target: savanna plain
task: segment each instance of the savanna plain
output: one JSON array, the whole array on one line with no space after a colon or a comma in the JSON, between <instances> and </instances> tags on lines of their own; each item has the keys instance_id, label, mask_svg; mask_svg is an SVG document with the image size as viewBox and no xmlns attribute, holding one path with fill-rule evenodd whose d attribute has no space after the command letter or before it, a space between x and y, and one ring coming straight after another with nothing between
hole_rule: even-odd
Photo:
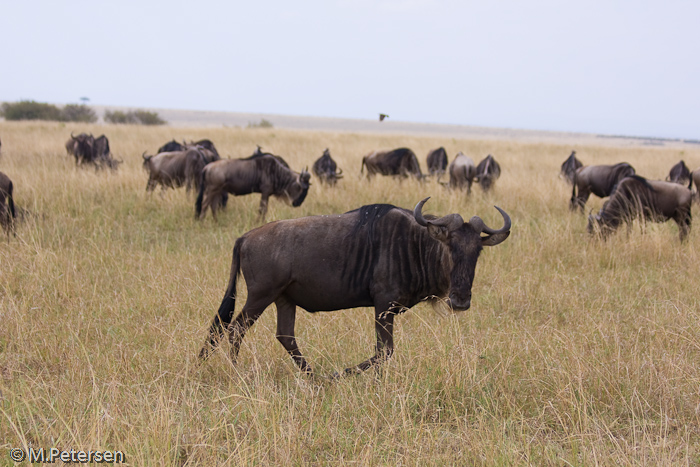
<instances>
[{"instance_id":1,"label":"savanna plain","mask_svg":"<svg viewBox=\"0 0 700 467\"><path fill-rule=\"evenodd\" d=\"M129 465L698 465L700 461L700 233L697 225L682 245L674 222L621 229L605 242L588 237L585 216L568 212L571 190L558 175L560 165L574 148L585 165L629 161L641 175L661 180L681 158L693 169L700 166L700 148L578 146L409 136L234 128L183 128L0 122L0 167L15 183L15 201L22 213L15 237L0 237L0 465L12 465L9 448L46 448L123 451ZM477 214L495 229L503 224L494 204L506 210L514 220L511 235L503 244L483 250L477 268L471 309L454 315L422 303L396 318L394 357L379 368L337 380L324 377L365 360L375 351L373 310L364 308L313 314L298 311L296 328L299 345L319 377L303 376L275 337L275 306L265 312L246 337L236 365L228 360L227 343L202 365L196 357L227 286L234 239L256 226L259 195L232 198L219 219L194 220L194 195L182 189L147 195L142 157L174 137L180 140L212 139L223 157L245 157L257 146L284 157L296 171L308 166L328 148L345 175L334 189L313 180L309 195L299 209L272 198L267 220L346 212L365 204L388 203L411 209L425 196L432 197L424 210L437 215L459 212L466 219ZM361 157L372 150L412 147L424 171L427 151L444 145L451 159L460 150L477 161L492 153L504 171L488 195L476 184L471 195L450 191L435 181L360 178ZM115 157L124 161L116 173L77 168L63 147L71 132L106 133ZM245 300L245 285L239 280L237 311ZM592 197L586 209L600 209L603 200Z\"/></svg>"}]
</instances>

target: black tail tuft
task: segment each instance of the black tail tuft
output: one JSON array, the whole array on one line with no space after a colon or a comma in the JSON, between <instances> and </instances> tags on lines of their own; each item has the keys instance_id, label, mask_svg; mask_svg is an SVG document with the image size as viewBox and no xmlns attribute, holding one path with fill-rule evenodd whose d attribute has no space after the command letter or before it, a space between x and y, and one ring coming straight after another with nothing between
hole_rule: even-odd
<instances>
[{"instance_id":1,"label":"black tail tuft","mask_svg":"<svg viewBox=\"0 0 700 467\"><path fill-rule=\"evenodd\" d=\"M201 215L203 198L204 194L206 177L206 171L202 170L200 178L199 190L195 205L196 215L197 220Z\"/></svg>"}]
</instances>

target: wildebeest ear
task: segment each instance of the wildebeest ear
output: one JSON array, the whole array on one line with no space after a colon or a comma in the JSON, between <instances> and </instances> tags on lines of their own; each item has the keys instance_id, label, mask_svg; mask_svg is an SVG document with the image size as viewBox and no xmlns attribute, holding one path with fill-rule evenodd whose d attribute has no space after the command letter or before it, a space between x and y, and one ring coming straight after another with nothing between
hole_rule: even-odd
<instances>
[{"instance_id":1,"label":"wildebeest ear","mask_svg":"<svg viewBox=\"0 0 700 467\"><path fill-rule=\"evenodd\" d=\"M427 226L428 233L434 238L440 241L445 242L447 241L448 232L448 228L445 226L439 226L429 222Z\"/></svg>"},{"instance_id":2,"label":"wildebeest ear","mask_svg":"<svg viewBox=\"0 0 700 467\"><path fill-rule=\"evenodd\" d=\"M506 240L510 234L510 231L507 232L495 234L484 237L481 238L483 246L494 246L499 244Z\"/></svg>"}]
</instances>

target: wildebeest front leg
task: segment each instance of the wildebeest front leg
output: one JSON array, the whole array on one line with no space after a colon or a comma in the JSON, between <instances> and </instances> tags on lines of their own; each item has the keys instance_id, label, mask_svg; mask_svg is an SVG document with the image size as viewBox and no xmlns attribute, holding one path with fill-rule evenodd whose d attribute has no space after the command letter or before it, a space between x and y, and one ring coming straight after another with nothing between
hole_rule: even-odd
<instances>
[{"instance_id":1,"label":"wildebeest front leg","mask_svg":"<svg viewBox=\"0 0 700 467\"><path fill-rule=\"evenodd\" d=\"M377 337L377 341L375 355L369 359L359 364L356 367L344 369L346 374L350 374L364 371L375 365L383 362L391 357L393 353L393 325L395 313L391 304L375 307L375 328Z\"/></svg>"},{"instance_id":2,"label":"wildebeest front leg","mask_svg":"<svg viewBox=\"0 0 700 467\"><path fill-rule=\"evenodd\" d=\"M269 194L263 193L261 197L259 208L259 221L263 221L265 218L267 212L268 206Z\"/></svg>"},{"instance_id":3,"label":"wildebeest front leg","mask_svg":"<svg viewBox=\"0 0 700 467\"><path fill-rule=\"evenodd\" d=\"M295 337L295 323L296 305L283 298L279 298L275 303L277 308L277 329L276 336L279 341L300 368L302 372L312 375L313 373L309 365L302 355L298 347Z\"/></svg>"}]
</instances>

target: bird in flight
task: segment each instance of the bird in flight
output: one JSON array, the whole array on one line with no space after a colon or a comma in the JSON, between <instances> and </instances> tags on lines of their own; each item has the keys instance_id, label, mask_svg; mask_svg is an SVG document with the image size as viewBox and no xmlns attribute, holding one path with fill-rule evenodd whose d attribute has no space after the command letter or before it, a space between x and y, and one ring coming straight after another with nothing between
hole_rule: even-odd
<instances>
[{"instance_id":1,"label":"bird in flight","mask_svg":"<svg viewBox=\"0 0 700 467\"><path fill-rule=\"evenodd\" d=\"M384 120L384 119L389 117L389 115L381 113L379 115L379 120L380 122Z\"/></svg>"}]
</instances>

